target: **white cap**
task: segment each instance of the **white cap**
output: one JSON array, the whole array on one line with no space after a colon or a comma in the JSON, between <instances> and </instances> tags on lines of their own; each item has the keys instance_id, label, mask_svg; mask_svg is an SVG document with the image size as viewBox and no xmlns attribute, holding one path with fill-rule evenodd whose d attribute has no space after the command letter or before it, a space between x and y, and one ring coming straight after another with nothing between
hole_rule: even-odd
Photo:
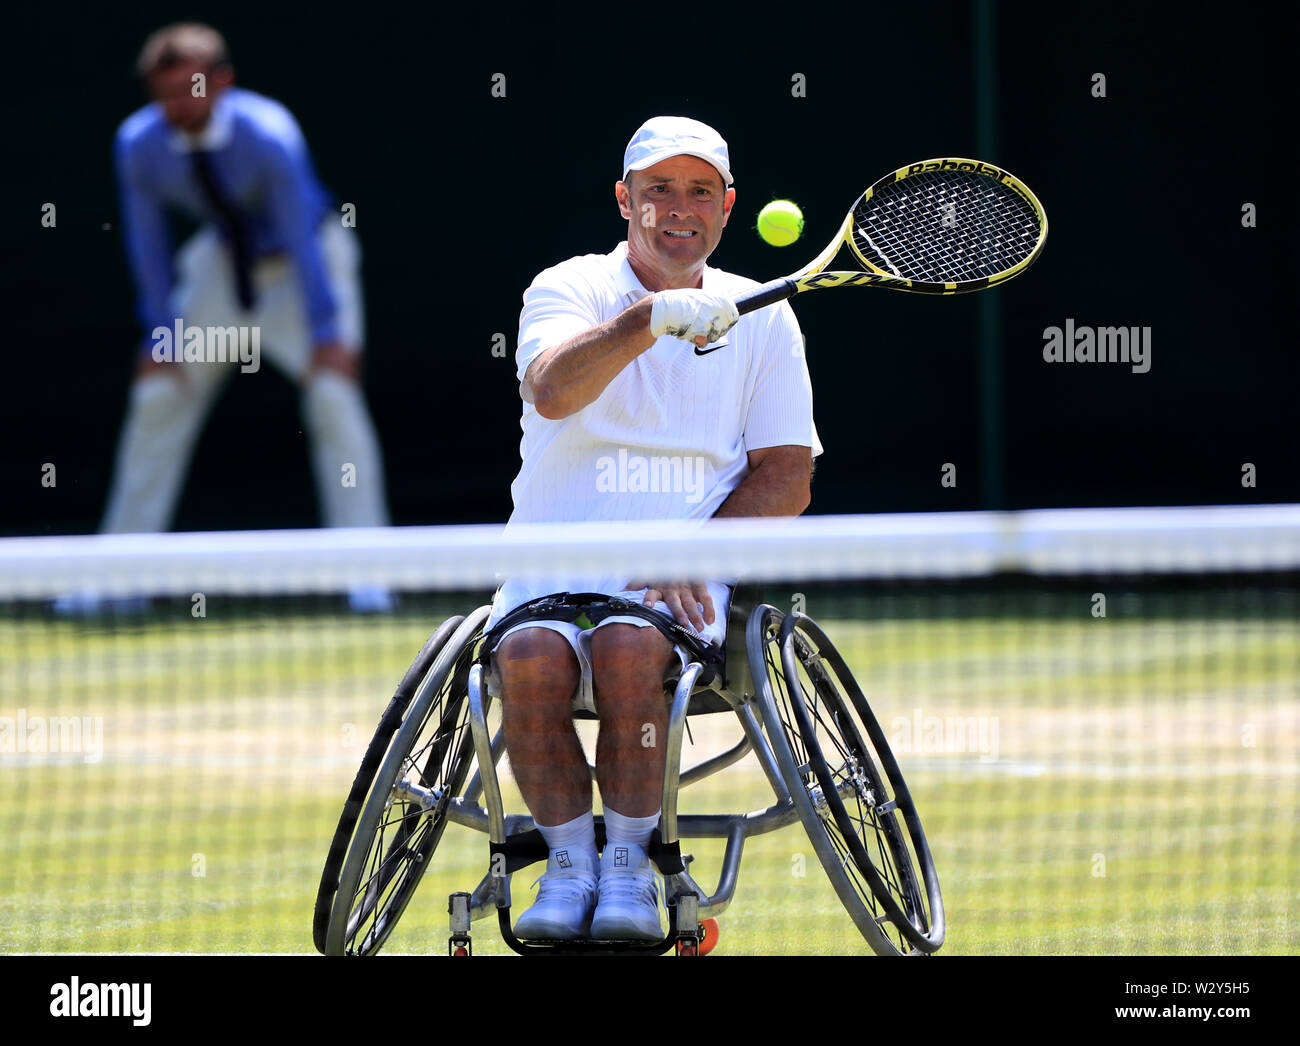
<instances>
[{"instance_id":1,"label":"white cap","mask_svg":"<svg viewBox=\"0 0 1300 1046\"><path fill-rule=\"evenodd\" d=\"M718 170L726 187L734 182L729 169L729 157L727 143L716 131L704 123L685 117L660 116L650 119L634 134L625 151L623 180L631 170L643 170L673 156L688 155L705 160Z\"/></svg>"}]
</instances>

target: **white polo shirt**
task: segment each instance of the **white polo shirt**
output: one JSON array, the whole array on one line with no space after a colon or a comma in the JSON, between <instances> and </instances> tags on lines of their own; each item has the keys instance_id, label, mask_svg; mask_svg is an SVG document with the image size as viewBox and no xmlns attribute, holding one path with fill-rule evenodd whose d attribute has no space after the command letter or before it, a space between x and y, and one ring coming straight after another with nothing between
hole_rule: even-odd
<instances>
[{"instance_id":1,"label":"white polo shirt","mask_svg":"<svg viewBox=\"0 0 1300 1046\"><path fill-rule=\"evenodd\" d=\"M550 421L525 401L522 415L521 468L511 487L514 507L509 523L605 520L709 519L748 473L747 451L782 445L808 446L815 457L822 453L812 416L812 392L799 327L788 301L746 315L721 339L699 350L693 343L666 335L626 366L592 403L569 417ZM525 293L516 358L519 381L539 354L596 325L612 319L648 294L628 264L626 242L607 255L578 256L541 272ZM506 582L495 601L493 621L526 600L557 591L619 592L629 578L557 578L553 584ZM734 297L759 285L754 281L705 266L702 289Z\"/></svg>"}]
</instances>

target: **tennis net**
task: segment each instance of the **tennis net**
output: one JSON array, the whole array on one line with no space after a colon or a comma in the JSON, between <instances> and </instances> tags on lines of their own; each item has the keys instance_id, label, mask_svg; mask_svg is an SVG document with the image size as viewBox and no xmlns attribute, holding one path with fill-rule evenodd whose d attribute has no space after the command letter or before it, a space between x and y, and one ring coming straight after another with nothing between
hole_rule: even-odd
<instances>
[{"instance_id":1,"label":"tennis net","mask_svg":"<svg viewBox=\"0 0 1300 1046\"><path fill-rule=\"evenodd\" d=\"M484 527L11 539L0 541L0 840L0 950L7 952L311 952L315 891L345 797L378 720L412 658L441 621L489 602L500 577L625 572L628 576L733 577L779 611L802 611L824 628L863 689L912 791L943 891L949 929L944 954L1211 954L1300 953L1293 884L1300 879L1300 505L1239 508L1059 511L713 521L703 528L657 524ZM859 953L867 950L798 823L748 842L738 893L723 918L722 950L734 953ZM452 824L386 952L440 952L446 948L448 893L473 888L488 869L486 836ZM683 811L733 813L765 808L774 797L753 755L682 793ZM729 748L740 734L734 715L693 717L686 765ZM684 839L700 882L715 883L721 842ZM504 950L492 925L476 924L475 951ZM526 812L502 762L508 809ZM515 915L532 899L527 883L515 877ZM589 754L597 724L579 724Z\"/></svg>"}]
</instances>

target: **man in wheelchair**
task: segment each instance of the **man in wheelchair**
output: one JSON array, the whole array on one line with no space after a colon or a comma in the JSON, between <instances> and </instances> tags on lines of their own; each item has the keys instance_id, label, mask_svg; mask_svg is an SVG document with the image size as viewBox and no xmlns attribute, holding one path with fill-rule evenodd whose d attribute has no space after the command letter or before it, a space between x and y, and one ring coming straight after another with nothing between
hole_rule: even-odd
<instances>
[{"instance_id":1,"label":"man in wheelchair","mask_svg":"<svg viewBox=\"0 0 1300 1046\"><path fill-rule=\"evenodd\" d=\"M578 256L542 272L525 292L516 357L522 404L521 470L513 483L513 523L798 515L809 505L813 457L821 452L812 416L812 395L799 328L788 302L738 318L734 298L757 283L707 266L736 203L726 142L710 127L683 117L657 117L642 125L627 147L615 197L627 227L626 241L609 254ZM689 643L674 643L661 625L678 624L700 642L722 647L732 593L725 579L590 577L558 577L542 583L507 580L497 593L489 621L494 687L502 700L506 749L521 793L550 851L536 901L515 925L520 939L655 940L661 938L658 889L647 849L660 815L668 710L663 687L665 669L690 657ZM519 606L557 591L601 593L629 600L639 613L613 613L599 621L510 619ZM600 718L595 764L607 838L603 853L597 854L591 775L572 720L576 709Z\"/></svg>"}]
</instances>

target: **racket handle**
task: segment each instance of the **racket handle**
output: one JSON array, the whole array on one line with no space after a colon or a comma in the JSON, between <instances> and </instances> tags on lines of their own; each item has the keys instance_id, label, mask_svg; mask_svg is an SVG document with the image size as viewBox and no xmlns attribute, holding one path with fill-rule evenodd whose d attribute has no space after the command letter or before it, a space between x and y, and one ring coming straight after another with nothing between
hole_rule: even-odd
<instances>
[{"instance_id":1,"label":"racket handle","mask_svg":"<svg viewBox=\"0 0 1300 1046\"><path fill-rule=\"evenodd\" d=\"M739 314L743 315L791 297L798 292L798 285L793 279L780 278L769 282L735 299L735 303Z\"/></svg>"}]
</instances>

